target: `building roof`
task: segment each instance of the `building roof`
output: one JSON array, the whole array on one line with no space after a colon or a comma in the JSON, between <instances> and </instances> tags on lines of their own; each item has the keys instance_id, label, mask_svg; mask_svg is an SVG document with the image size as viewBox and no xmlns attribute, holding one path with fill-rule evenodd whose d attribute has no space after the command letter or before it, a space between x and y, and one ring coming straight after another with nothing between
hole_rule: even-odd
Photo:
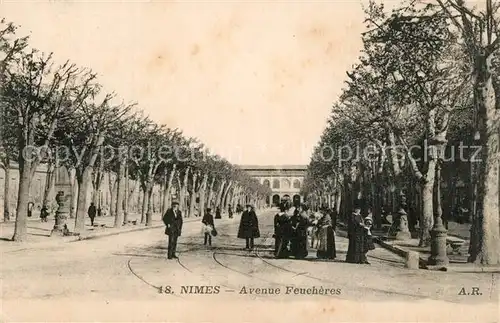
<instances>
[{"instance_id":1,"label":"building roof","mask_svg":"<svg viewBox=\"0 0 500 323\"><path fill-rule=\"evenodd\" d=\"M244 170L305 170L307 169L307 165L236 165L240 168Z\"/></svg>"}]
</instances>

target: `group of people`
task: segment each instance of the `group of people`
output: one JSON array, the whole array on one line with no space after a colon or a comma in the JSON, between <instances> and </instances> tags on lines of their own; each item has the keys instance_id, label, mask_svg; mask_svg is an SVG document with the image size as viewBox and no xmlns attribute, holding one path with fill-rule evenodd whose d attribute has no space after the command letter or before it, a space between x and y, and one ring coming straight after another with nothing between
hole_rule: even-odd
<instances>
[{"instance_id":1,"label":"group of people","mask_svg":"<svg viewBox=\"0 0 500 323\"><path fill-rule=\"evenodd\" d=\"M290 208L284 203L280 205L280 212L275 215L274 222L275 254L276 258L287 258L291 256L297 259L302 259L308 256L308 236L311 236L311 241L318 240L317 253L317 258L322 259L336 259L335 236L336 217L332 220L332 214L329 209L324 209L320 212L315 213L311 213L306 205L303 204L296 207L292 215L290 212Z\"/></svg>"},{"instance_id":2,"label":"group of people","mask_svg":"<svg viewBox=\"0 0 500 323\"><path fill-rule=\"evenodd\" d=\"M168 237L168 244L167 259L177 259L176 251L178 237L181 236L183 223L182 213L179 209L179 202L173 202L171 208L169 208L162 218L165 225L165 233ZM238 233L238 238L245 239L246 243L246 249L250 249L254 248L254 239L260 237L258 219L254 209L251 205L247 205L246 210L242 213ZM211 208L207 208L202 219L202 233L204 237L204 245L208 245L210 247L212 244L212 237L217 236L217 232L214 219L218 219L216 214L215 217ZM228 217L233 218L232 210Z\"/></svg>"},{"instance_id":3,"label":"group of people","mask_svg":"<svg viewBox=\"0 0 500 323\"><path fill-rule=\"evenodd\" d=\"M308 237L311 238L312 247L316 247L317 251L316 255L318 259L336 259L335 239L336 221L336 213L331 209L323 208L318 212L312 213L305 204L298 205L291 214L290 207L283 203L280 207L280 211L274 216L274 232L275 244L274 253L277 258L287 258L291 256L297 259L304 259L308 254ZM371 233L373 222L371 211L366 217L362 217L360 208L356 207L348 220L347 227L347 232L349 243L346 259L347 263L370 264L367 260L367 253L375 248ZM166 226L165 233L168 237L168 259L177 258L176 254L177 239L181 234L183 221L178 202L174 202L163 217L163 221ZM260 237L259 222L255 210L252 205L246 205L240 220L237 237L246 241L245 249L250 250L254 248L254 239ZM204 245L212 246L212 238L218 235L215 225L214 215L209 207L202 218L202 233L204 237Z\"/></svg>"}]
</instances>

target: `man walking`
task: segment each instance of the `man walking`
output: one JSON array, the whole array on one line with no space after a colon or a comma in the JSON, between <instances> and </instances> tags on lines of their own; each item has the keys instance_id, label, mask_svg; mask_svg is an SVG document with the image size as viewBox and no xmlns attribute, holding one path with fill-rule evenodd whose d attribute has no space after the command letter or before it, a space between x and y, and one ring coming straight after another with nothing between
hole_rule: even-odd
<instances>
[{"instance_id":1,"label":"man walking","mask_svg":"<svg viewBox=\"0 0 500 323\"><path fill-rule=\"evenodd\" d=\"M181 234L183 221L182 218L182 214L179 208L179 202L173 202L172 207L168 209L163 217L163 221L166 226L165 233L168 237L168 250L167 257L168 259L177 258L176 254L177 240Z\"/></svg>"},{"instance_id":2,"label":"man walking","mask_svg":"<svg viewBox=\"0 0 500 323\"><path fill-rule=\"evenodd\" d=\"M90 218L91 222L91 226L94 226L94 221L96 214L96 208L94 204L95 203L91 203L91 204L88 209L88 214Z\"/></svg>"},{"instance_id":3,"label":"man walking","mask_svg":"<svg viewBox=\"0 0 500 323\"><path fill-rule=\"evenodd\" d=\"M239 228L237 237L241 239L246 239L246 245L245 249L249 250L254 248L254 238L259 238L260 234L258 220L256 214L251 205L247 205L245 210L241 216Z\"/></svg>"}]
</instances>

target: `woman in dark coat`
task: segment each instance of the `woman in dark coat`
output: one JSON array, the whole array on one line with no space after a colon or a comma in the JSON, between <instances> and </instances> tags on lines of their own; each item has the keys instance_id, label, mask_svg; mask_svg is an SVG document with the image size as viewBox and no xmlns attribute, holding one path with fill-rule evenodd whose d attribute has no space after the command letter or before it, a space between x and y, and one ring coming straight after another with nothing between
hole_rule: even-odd
<instances>
[{"instance_id":1,"label":"woman in dark coat","mask_svg":"<svg viewBox=\"0 0 500 323\"><path fill-rule=\"evenodd\" d=\"M280 213L277 214L275 218L275 233L276 237L275 256L278 258L288 258L290 254L288 247L291 237L292 233L291 220L290 216L286 212L286 207L284 203L280 205Z\"/></svg>"},{"instance_id":2,"label":"woman in dark coat","mask_svg":"<svg viewBox=\"0 0 500 323\"><path fill-rule=\"evenodd\" d=\"M254 238L259 238L260 236L258 221L256 214L252 209L252 205L247 205L246 208L241 217L238 233L238 238L245 239L246 241L246 249L253 249L254 245Z\"/></svg>"},{"instance_id":3,"label":"woman in dark coat","mask_svg":"<svg viewBox=\"0 0 500 323\"><path fill-rule=\"evenodd\" d=\"M332 220L329 213L323 210L323 215L319 220L317 224L319 245L317 252L317 258L322 259L336 259L335 233L333 227Z\"/></svg>"},{"instance_id":4,"label":"woman in dark coat","mask_svg":"<svg viewBox=\"0 0 500 323\"><path fill-rule=\"evenodd\" d=\"M215 213L215 219L221 219L221 212L220 207L216 207L216 213L215 211L216 215Z\"/></svg>"},{"instance_id":5,"label":"woman in dark coat","mask_svg":"<svg viewBox=\"0 0 500 323\"><path fill-rule=\"evenodd\" d=\"M307 207L304 205L302 205L297 208L297 212L293 212L295 213L291 220L291 225L293 230L293 234L291 242L291 252L296 259L301 259L305 258L308 254L307 245L307 230L309 222L307 212Z\"/></svg>"},{"instance_id":6,"label":"woman in dark coat","mask_svg":"<svg viewBox=\"0 0 500 323\"><path fill-rule=\"evenodd\" d=\"M360 208L356 208L349 218L348 223L348 239L349 241L347 254L346 258L346 262L351 263L363 264L367 262L365 255L365 233L364 222L360 212Z\"/></svg>"}]
</instances>

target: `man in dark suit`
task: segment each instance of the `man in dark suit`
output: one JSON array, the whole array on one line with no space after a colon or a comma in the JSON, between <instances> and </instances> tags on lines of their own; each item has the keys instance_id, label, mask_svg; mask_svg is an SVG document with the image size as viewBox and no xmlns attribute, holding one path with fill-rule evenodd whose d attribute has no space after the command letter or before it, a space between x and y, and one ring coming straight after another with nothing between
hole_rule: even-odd
<instances>
[{"instance_id":1,"label":"man in dark suit","mask_svg":"<svg viewBox=\"0 0 500 323\"><path fill-rule=\"evenodd\" d=\"M167 258L170 259L174 258L178 258L175 253L176 253L177 239L181 234L183 221L182 218L182 214L179 208L179 203L173 201L172 207L168 209L163 217L163 221L166 226L165 233L168 237L168 251Z\"/></svg>"}]
</instances>

